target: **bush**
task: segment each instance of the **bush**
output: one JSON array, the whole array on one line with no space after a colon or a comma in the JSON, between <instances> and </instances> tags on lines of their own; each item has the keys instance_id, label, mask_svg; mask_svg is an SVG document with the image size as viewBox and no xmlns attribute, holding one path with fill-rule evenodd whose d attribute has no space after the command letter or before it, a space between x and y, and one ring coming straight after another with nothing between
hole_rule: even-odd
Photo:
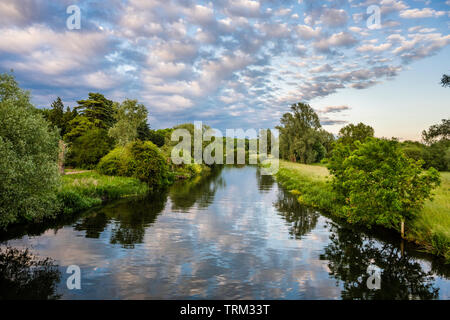
<instances>
[{"instance_id":1,"label":"bush","mask_svg":"<svg viewBox=\"0 0 450 320\"><path fill-rule=\"evenodd\" d=\"M160 186L169 183L168 178L168 167L167 162L156 145L149 141L144 142L138 141L132 144L130 149L132 158L134 162L133 176L141 180L146 182L151 186Z\"/></svg>"},{"instance_id":2,"label":"bush","mask_svg":"<svg viewBox=\"0 0 450 320\"><path fill-rule=\"evenodd\" d=\"M125 147L117 147L110 152L102 158L97 166L97 170L101 173L106 175L115 176L113 175L122 176L132 176L134 164L130 150L130 144Z\"/></svg>"},{"instance_id":3,"label":"bush","mask_svg":"<svg viewBox=\"0 0 450 320\"><path fill-rule=\"evenodd\" d=\"M56 193L60 183L57 164L59 133L56 129L50 128L44 119L31 104L29 94L20 89L12 76L4 73L0 78L0 195L0 227L6 227L8 224L24 220L33 221L40 221L45 217L54 215L57 208Z\"/></svg>"},{"instance_id":4,"label":"bush","mask_svg":"<svg viewBox=\"0 0 450 320\"><path fill-rule=\"evenodd\" d=\"M117 147L101 159L97 167L97 169L100 173L108 175L117 175L121 176L134 177L146 182L152 187L157 187L168 183L169 177L168 170L168 166L165 158L157 147L150 141L143 142L138 140L123 147Z\"/></svg>"},{"instance_id":5,"label":"bush","mask_svg":"<svg viewBox=\"0 0 450 320\"><path fill-rule=\"evenodd\" d=\"M328 165L331 172L334 176L332 182L333 188L343 203L343 212L349 221L353 223L362 223L368 226L375 224L398 230L401 222L413 218L422 207L426 199L430 198L432 189L440 183L438 172L432 168L426 172L422 168L423 161L416 161L406 156L400 149L398 141L371 138L362 144L358 141L354 144L355 150L351 151L349 146L337 144Z\"/></svg>"},{"instance_id":6,"label":"bush","mask_svg":"<svg viewBox=\"0 0 450 320\"><path fill-rule=\"evenodd\" d=\"M66 164L76 167L87 169L93 169L102 157L106 155L111 149L113 140L107 135L107 131L104 129L96 128L94 129L90 129L80 136L75 139L72 143L67 157Z\"/></svg>"}]
</instances>

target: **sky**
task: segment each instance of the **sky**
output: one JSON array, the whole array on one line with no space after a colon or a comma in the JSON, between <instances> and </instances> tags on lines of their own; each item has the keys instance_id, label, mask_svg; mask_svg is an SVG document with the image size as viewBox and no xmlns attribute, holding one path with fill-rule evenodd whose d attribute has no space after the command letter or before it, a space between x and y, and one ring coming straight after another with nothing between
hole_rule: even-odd
<instances>
[{"instance_id":1,"label":"sky","mask_svg":"<svg viewBox=\"0 0 450 320\"><path fill-rule=\"evenodd\" d=\"M187 122L200 121L224 132L226 128L274 128L292 103L307 102L316 110L325 129L336 134L345 124L363 122L374 127L376 136L419 140L421 131L449 116L450 90L439 85L442 74L450 72L450 0L294 0L275 1L231 0L202 1L194 0L139 0L85 1L1 0L0 5L0 73L12 70L21 86L31 91L33 102L37 107L48 107L58 95L67 106L74 107L77 100L85 99L89 92L100 92L110 99L120 102L127 98L136 99L149 109L149 126L157 129ZM69 28L74 12L66 10L72 4L80 9L80 29Z\"/></svg>"}]
</instances>

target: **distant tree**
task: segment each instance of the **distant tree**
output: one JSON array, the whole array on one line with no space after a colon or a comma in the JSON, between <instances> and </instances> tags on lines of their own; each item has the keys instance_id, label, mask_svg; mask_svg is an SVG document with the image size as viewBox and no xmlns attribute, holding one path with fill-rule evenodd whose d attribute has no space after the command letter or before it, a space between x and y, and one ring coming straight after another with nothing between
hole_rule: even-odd
<instances>
[{"instance_id":1,"label":"distant tree","mask_svg":"<svg viewBox=\"0 0 450 320\"><path fill-rule=\"evenodd\" d=\"M51 105L50 109L43 109L43 114L46 119L54 126L60 129L60 133L62 137L68 132L69 126L70 121L77 115L76 111L71 111L69 107L64 112L64 105L60 97L58 97Z\"/></svg>"},{"instance_id":2,"label":"distant tree","mask_svg":"<svg viewBox=\"0 0 450 320\"><path fill-rule=\"evenodd\" d=\"M352 124L347 125L340 129L338 142L342 143L346 145L353 145L355 141L363 142L370 137L374 137L374 130L371 126L363 124L364 123L360 123L356 125Z\"/></svg>"},{"instance_id":3,"label":"distant tree","mask_svg":"<svg viewBox=\"0 0 450 320\"><path fill-rule=\"evenodd\" d=\"M450 87L450 76L445 74L442 77L441 81L441 85L444 87Z\"/></svg>"},{"instance_id":4,"label":"distant tree","mask_svg":"<svg viewBox=\"0 0 450 320\"><path fill-rule=\"evenodd\" d=\"M115 115L115 122L114 126L109 129L108 135L116 140L117 144L123 146L130 142L135 141L138 137L138 130L139 126L146 122L147 117L148 113L147 110L143 104L138 104L138 100L133 100L125 99L117 108Z\"/></svg>"},{"instance_id":5,"label":"distant tree","mask_svg":"<svg viewBox=\"0 0 450 320\"><path fill-rule=\"evenodd\" d=\"M13 76L9 74L0 74L0 182L0 227L5 227L9 224L20 221L39 221L46 217L54 215L57 209L56 192L60 183L57 164L59 135L56 129L49 127L47 122L39 111L31 104L29 93L20 89Z\"/></svg>"},{"instance_id":6,"label":"distant tree","mask_svg":"<svg viewBox=\"0 0 450 320\"><path fill-rule=\"evenodd\" d=\"M429 145L435 142L443 139L448 140L450 139L450 119L442 119L442 123L433 125L427 130L422 131L422 137L425 143Z\"/></svg>"},{"instance_id":7,"label":"distant tree","mask_svg":"<svg viewBox=\"0 0 450 320\"><path fill-rule=\"evenodd\" d=\"M139 140L144 141L150 141L151 139L152 133L148 124L147 121L143 121L142 124L141 122L137 128L137 136Z\"/></svg>"},{"instance_id":8,"label":"distant tree","mask_svg":"<svg viewBox=\"0 0 450 320\"><path fill-rule=\"evenodd\" d=\"M278 128L280 135L279 142L280 156L284 159L295 161L299 161L303 163L311 163L319 161L323 155L324 148L321 142L321 135L319 130L321 126L318 116L308 104L302 103L298 103L291 106L291 112L285 113L280 120L281 125L276 127Z\"/></svg>"}]
</instances>

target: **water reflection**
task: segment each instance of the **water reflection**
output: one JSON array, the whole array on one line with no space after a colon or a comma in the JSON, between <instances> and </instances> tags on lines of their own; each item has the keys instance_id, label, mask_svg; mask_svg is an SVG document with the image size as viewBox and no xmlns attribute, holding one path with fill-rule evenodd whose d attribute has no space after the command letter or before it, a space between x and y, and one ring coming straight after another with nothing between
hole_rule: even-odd
<instances>
[{"instance_id":1,"label":"water reflection","mask_svg":"<svg viewBox=\"0 0 450 320\"><path fill-rule=\"evenodd\" d=\"M257 167L256 172L256 177L259 191L267 191L271 190L275 182L274 178L270 175L262 175L261 172L262 171L260 167Z\"/></svg>"},{"instance_id":2,"label":"water reflection","mask_svg":"<svg viewBox=\"0 0 450 320\"><path fill-rule=\"evenodd\" d=\"M61 269L73 264L79 265L82 271L82 291L67 290L65 283L48 272L48 277L59 283L57 291L66 299L321 299L387 299L395 298L448 299L450 295L449 268L437 259L433 260L427 255L414 251L406 245L402 257L397 240L383 237L369 238L362 231L338 225L315 210L302 206L293 195L285 191L269 176L261 176L258 167L248 166L238 168L226 166L222 169L212 171L210 175L174 185L170 189L142 198L118 201L67 220L40 225L37 229L17 227L12 233L0 235L11 247L30 248L41 257L52 257ZM367 266L372 263L383 269L381 291L369 291L366 286ZM13 293L21 291L22 283L9 284ZM46 291L48 297L57 297L52 287Z\"/></svg>"},{"instance_id":3,"label":"water reflection","mask_svg":"<svg viewBox=\"0 0 450 320\"><path fill-rule=\"evenodd\" d=\"M435 287L434 271L425 271L423 266L416 257L409 255L407 251L402 250L400 245L390 242L380 242L350 228L330 223L330 243L325 248L321 260L327 260L331 277L343 282L342 299L349 299L434 299L439 297L439 288ZM381 269L381 290L370 290L366 283L369 276L367 272L369 265L375 265Z\"/></svg>"},{"instance_id":4,"label":"water reflection","mask_svg":"<svg viewBox=\"0 0 450 320\"><path fill-rule=\"evenodd\" d=\"M146 197L132 200L123 200L94 211L90 214L83 217L74 225L74 229L78 231L86 231L86 238L99 238L102 232L106 229L108 225L111 225L111 233L110 244L121 244L123 248L134 248L134 244L143 243L143 241L146 229L154 222L158 214L164 209L167 199L167 192L161 191Z\"/></svg>"},{"instance_id":5,"label":"water reflection","mask_svg":"<svg viewBox=\"0 0 450 320\"><path fill-rule=\"evenodd\" d=\"M172 201L172 209L176 210L184 211L192 208L196 203L199 208L207 208L213 201L214 196L218 188L226 186L221 175L222 167L215 167L206 175L193 178L192 180L179 182L170 188L170 197Z\"/></svg>"},{"instance_id":6,"label":"water reflection","mask_svg":"<svg viewBox=\"0 0 450 320\"><path fill-rule=\"evenodd\" d=\"M295 239L301 239L301 237L307 234L316 227L317 222L320 215L316 210L302 205L297 201L297 197L287 192L278 192L277 200L274 204L275 208L277 208L279 215L283 217L290 226L289 232L291 236Z\"/></svg>"},{"instance_id":7,"label":"water reflection","mask_svg":"<svg viewBox=\"0 0 450 320\"><path fill-rule=\"evenodd\" d=\"M56 286L60 279L60 273L57 267L52 260L48 258L44 259L40 259L29 252L28 249L22 250L7 247L9 248L0 249L0 300L5 299L37 299L42 300L53 299L57 299L61 296L56 293Z\"/></svg>"}]
</instances>

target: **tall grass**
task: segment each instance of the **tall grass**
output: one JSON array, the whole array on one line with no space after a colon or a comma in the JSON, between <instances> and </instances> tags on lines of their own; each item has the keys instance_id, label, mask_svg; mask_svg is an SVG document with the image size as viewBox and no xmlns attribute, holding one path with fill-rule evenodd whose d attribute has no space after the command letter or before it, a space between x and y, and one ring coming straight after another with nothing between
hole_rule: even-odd
<instances>
[{"instance_id":1,"label":"tall grass","mask_svg":"<svg viewBox=\"0 0 450 320\"><path fill-rule=\"evenodd\" d=\"M68 214L84 210L100 204L105 201L109 200L113 200L126 197L144 194L148 191L148 185L135 178L110 176L102 175L94 171L72 174L63 176L63 183L61 188L58 193L58 197L61 203L61 210L64 214Z\"/></svg>"},{"instance_id":2,"label":"tall grass","mask_svg":"<svg viewBox=\"0 0 450 320\"><path fill-rule=\"evenodd\" d=\"M406 226L406 238L421 245L427 251L439 255L444 256L447 262L450 262L450 172L441 172L442 185L433 191L435 195L433 200L428 200L415 219ZM298 200L303 204L319 208L336 216L341 217L341 210L331 186L328 182L330 178L327 168L317 165L308 165L289 162L280 160L280 168L276 176L277 180L288 190L292 193L298 195Z\"/></svg>"},{"instance_id":3,"label":"tall grass","mask_svg":"<svg viewBox=\"0 0 450 320\"><path fill-rule=\"evenodd\" d=\"M410 226L408 237L413 240L428 247L430 251L440 254L445 256L447 261L450 261L450 172L441 172L441 186L434 191L434 199L425 203L424 207L420 213Z\"/></svg>"}]
</instances>

